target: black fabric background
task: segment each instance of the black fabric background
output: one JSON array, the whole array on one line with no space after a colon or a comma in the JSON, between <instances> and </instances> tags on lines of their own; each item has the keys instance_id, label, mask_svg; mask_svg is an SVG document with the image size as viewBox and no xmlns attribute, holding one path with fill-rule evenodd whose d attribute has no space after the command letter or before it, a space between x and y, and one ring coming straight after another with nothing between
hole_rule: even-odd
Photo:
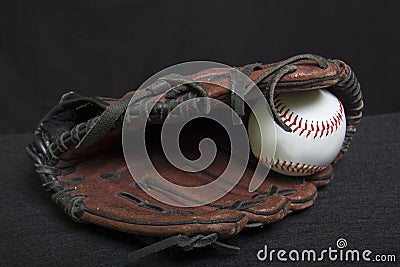
<instances>
[{"instance_id":1,"label":"black fabric background","mask_svg":"<svg viewBox=\"0 0 400 267\"><path fill-rule=\"evenodd\" d=\"M23 147L30 142L34 126L49 109L56 104L63 93L73 90L81 94L118 97L138 86L153 73L177 63L194 60L209 60L237 66L254 62L274 62L296 54L308 52L344 60L354 69L363 87L366 113L350 151L336 167L336 176L331 185L321 190L315 206L262 229L245 232L227 242L242 248L238 254L226 255L212 249L196 250L188 253L162 252L144 259L138 265L160 266L169 265L200 266L296 266L300 264L258 262L255 255L265 244L276 249L322 249L334 245L338 237L346 238L350 248L370 249L377 253L395 254L400 261L399 203L400 185L397 168L400 157L399 137L400 113L398 79L399 15L396 1L360 0L317 1L217 1L73 0L66 1L56 0L0 0L0 134L0 176L2 180L0 211L0 265L11 266L83 266L125 266L127 254L145 245L131 236L94 226L76 224L69 219L51 202L49 194L43 190ZM338 266L337 262L321 262L322 266ZM397 112L393 114L375 115L374 114ZM388 264L370 264L380 266Z\"/></svg>"},{"instance_id":2,"label":"black fabric background","mask_svg":"<svg viewBox=\"0 0 400 267\"><path fill-rule=\"evenodd\" d=\"M363 264L360 266L397 266L400 259L400 215L399 202L400 186L398 173L395 169L400 161L398 127L400 123L400 113L389 115L380 115L367 117L362 121L350 150L338 164L335 169L335 177L331 184L319 191L318 199L313 206L299 213L290 215L281 221L261 228L243 232L225 242L242 248L237 254L225 254L210 248L181 253L165 251L149 256L138 262L136 266L314 266L306 263L259 262L255 254L266 244L269 248L291 250L315 249L319 251L330 246L335 248L337 238L346 238L349 249L369 249L378 254L396 254L397 262L392 264L384 263ZM2 150L0 160L5 168L1 168L0 175L3 183L0 222L2 226L0 230L0 265L43 266L124 266L127 262L127 254L145 245L130 235L90 225L77 224L63 214L51 200L49 194L43 190L29 159L24 152L24 146L31 141L31 135L0 135L0 144ZM337 266L346 263L323 261L320 266Z\"/></svg>"},{"instance_id":3,"label":"black fabric background","mask_svg":"<svg viewBox=\"0 0 400 267\"><path fill-rule=\"evenodd\" d=\"M400 111L397 98L398 54L399 40L398 35L399 15L396 1L360 0L346 1L342 0L326 2L317 0L299 1L212 1L208 0L196 1L96 0L16 0L10 1L0 0L0 88L2 95L0 110L1 133L17 133L31 132L37 122L59 99L63 93L72 90L84 95L96 95L112 97L120 97L127 91L137 88L144 80L157 71L177 63L194 60L210 60L236 66L256 62L274 62L296 54L310 52L330 58L340 58L352 66L362 83L366 102L365 114L373 114Z\"/></svg>"}]
</instances>

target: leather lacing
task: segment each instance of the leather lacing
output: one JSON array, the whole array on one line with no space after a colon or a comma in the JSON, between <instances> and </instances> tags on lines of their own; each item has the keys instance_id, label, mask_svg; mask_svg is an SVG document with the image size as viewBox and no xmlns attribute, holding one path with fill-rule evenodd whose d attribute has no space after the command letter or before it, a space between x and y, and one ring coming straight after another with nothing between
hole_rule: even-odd
<instances>
[{"instance_id":1,"label":"leather lacing","mask_svg":"<svg viewBox=\"0 0 400 267\"><path fill-rule=\"evenodd\" d=\"M84 196L80 195L71 196L71 192L75 189L64 189L65 183L57 179L57 175L65 175L66 170L60 170L54 167L58 162L60 155L65 152L75 143L75 148L82 148L87 147L99 140L113 127L117 121L121 120L125 111L129 112L127 117L128 121L137 118L149 118L146 112L148 105L152 103L147 100L165 93L166 102L156 104L154 108L160 119L164 120L171 110L180 104L191 98L202 97L208 97L207 93L200 83L177 74L173 74L162 78L141 91L114 102L107 107L102 114L77 125L70 130L63 133L49 144L49 140L44 136L41 126L36 130L34 136L34 143L27 147L27 152L35 163L36 169L45 188L53 193L52 198L57 204L63 208L64 212L79 222L79 218L84 212ZM331 90L343 103L346 111L347 128L345 140L342 147L342 152L347 151L355 131L355 125L361 120L363 104L360 86L352 70L348 68L347 76ZM282 77L297 70L297 66L292 63L304 60L312 60L324 69L328 67L327 60L315 55L306 54L293 57L275 64L269 65L269 70L255 80L254 84L258 85L264 78L271 77L265 86L266 90L266 99L271 109L275 121L283 129L290 132L291 130L281 119L274 105L274 91ZM239 248L218 242L218 233L214 233L207 235L199 235L192 237L180 235L170 237L129 254L129 259L133 261L145 256L170 247L179 247L186 250L210 245L219 248L238 250ZM231 82L231 106L239 116L243 116L245 104L242 98L254 85L246 86L239 83ZM208 112L210 108L210 102L206 102L206 110L202 110L197 106L195 101L191 101L191 107L181 108L181 112L191 111L196 112ZM245 66L241 71L248 76L252 71L265 68L262 64L256 63ZM237 209L242 209L257 205L256 202L248 204L239 201L226 208ZM263 226L259 223L249 223L246 228ZM270 193L257 195L255 199L269 195ZM238 72L232 71L228 74L234 76ZM231 76L231 81L238 81ZM342 64L338 60L336 64ZM130 102L132 107L128 108ZM289 194L292 192L281 192ZM292 82L294 86L297 82Z\"/></svg>"}]
</instances>

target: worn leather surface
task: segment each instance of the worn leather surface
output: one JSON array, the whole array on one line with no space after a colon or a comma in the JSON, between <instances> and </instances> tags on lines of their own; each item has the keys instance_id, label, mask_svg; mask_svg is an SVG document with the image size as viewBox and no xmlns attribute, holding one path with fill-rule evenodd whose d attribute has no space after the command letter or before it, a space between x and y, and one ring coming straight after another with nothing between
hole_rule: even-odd
<instances>
[{"instance_id":1,"label":"worn leather surface","mask_svg":"<svg viewBox=\"0 0 400 267\"><path fill-rule=\"evenodd\" d=\"M60 103L41 122L36 131L34 144L27 151L39 165L38 169L45 188L53 193L53 198L68 215L78 222L95 224L121 231L135 234L164 237L180 234L191 236L199 234L217 233L220 239L236 235L246 226L268 224L280 220L290 212L305 209L313 204L317 196L317 186L327 185L333 177L333 166L307 177L294 178L271 172L255 194L247 190L254 168L254 158L250 160L246 171L237 186L229 193L220 199L208 205L194 208L176 208L160 202L149 196L138 187L128 171L121 149L121 120L116 121L112 128L108 130L92 145L77 148L77 144L88 135L95 119L119 101L103 98L84 98L72 92L63 96ZM347 134L342 150L335 161L346 151L354 134L356 125L361 117L362 99L358 83L349 67L341 61L323 60L319 62L307 59L285 64L295 66L293 71L286 73L277 83L275 94L296 90L310 90L320 88L327 88L337 95L345 107L347 123ZM210 182L220 174L229 159L229 149L221 131L213 131L207 123L202 122L181 138L184 150L188 150L188 157L196 157L196 150L193 150L194 138L209 134L216 142L219 148L215 162L202 172L196 173L187 173L172 167L164 157L156 138L151 142L150 157L157 169L168 180L181 185L194 186ZM230 82L225 69L209 69L193 75L190 78L200 82L209 97L217 98L231 105L230 92L225 88ZM182 92L171 97L169 92L160 92L149 96L160 100L151 113L151 124L161 124L163 115L170 105L184 101L192 92ZM258 83L263 92L268 94L271 76L262 76L277 66L284 65L285 61L255 68L249 74L250 79ZM146 93L146 90L127 92L123 99L137 93ZM157 135L158 129L149 127L149 133ZM142 99L135 104L140 109L146 99ZM184 196L186 192L176 192L176 198Z\"/></svg>"},{"instance_id":2,"label":"worn leather surface","mask_svg":"<svg viewBox=\"0 0 400 267\"><path fill-rule=\"evenodd\" d=\"M306 182L304 178L289 177L271 172L266 180L256 192L249 192L248 187L255 166L254 161L248 167L240 182L231 192L220 199L206 206L191 208L180 208L165 204L151 197L138 186L132 177L126 165L120 145L113 144L101 152L96 151L85 155L83 159L73 163L77 171L57 178L67 183L66 189L73 189L72 195L85 195L85 212L80 219L85 222L93 223L131 233L156 236L169 236L179 234L189 235L217 233L223 238L235 235L242 230L247 223L270 223L280 220L290 211L297 211L311 206L317 197L317 187L311 182ZM220 148L214 161L207 169L198 173L188 173L178 169L171 165L162 153L161 143L153 141L149 153L151 161L163 177L176 184L184 186L199 186L211 182L223 172L229 160L230 155L229 151L222 150L224 139L218 137L219 133L208 127L211 134L202 135L194 125L191 129L187 130L180 140L183 145L182 151L192 151L187 154L190 158L198 157L196 150L197 140L192 135L208 137L218 141ZM177 197L193 197L181 192L177 192ZM255 207L245 208L248 203L257 203ZM243 202L239 208L234 206L238 201ZM326 173L332 172L332 167ZM153 205L150 209L147 204ZM328 179L323 183L329 183ZM159 130L154 127L153 131Z\"/></svg>"},{"instance_id":3,"label":"worn leather surface","mask_svg":"<svg viewBox=\"0 0 400 267\"><path fill-rule=\"evenodd\" d=\"M399 257L400 228L399 205L397 200L400 193L400 181L396 171L400 156L400 146L398 132L400 121L400 113L375 116L364 116L358 128L358 132L350 149L335 166L335 177L329 186L319 189L317 201L310 207L301 212L289 214L284 220L255 229L243 231L238 235L224 242L237 246L242 249L234 253L227 253L211 248L199 249L185 252L168 250L145 258L134 266L233 266L298 266L299 262L260 262L255 255L265 244L270 249L315 249L319 251L330 246L336 247L337 238L345 238L350 249L369 249L378 254L395 254ZM94 225L74 223L51 201L50 194L44 191L30 160L24 152L25 146L32 141L32 133L22 135L0 135L1 149L0 156L4 167L0 169L3 182L1 209L4 215L0 219L1 248L2 264L9 266L55 266L94 266L127 266L126 254L147 245L131 235ZM319 263L324 266L338 266L338 261L333 262L326 259ZM315 266L315 262L301 262L305 266ZM378 265L396 266L397 262L392 263L386 262ZM373 262L365 266L375 266L379 264Z\"/></svg>"}]
</instances>

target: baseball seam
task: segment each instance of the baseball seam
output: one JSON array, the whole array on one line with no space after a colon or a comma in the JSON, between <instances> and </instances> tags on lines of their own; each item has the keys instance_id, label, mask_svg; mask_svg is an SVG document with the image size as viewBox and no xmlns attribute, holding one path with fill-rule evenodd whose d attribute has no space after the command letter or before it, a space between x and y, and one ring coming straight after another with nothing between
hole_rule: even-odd
<instances>
[{"instance_id":1,"label":"baseball seam","mask_svg":"<svg viewBox=\"0 0 400 267\"><path fill-rule=\"evenodd\" d=\"M323 170L327 168L327 166L318 166L296 163L289 161L284 160L274 159L272 165L274 167L279 170L291 172L296 173L301 173L309 175Z\"/></svg>"},{"instance_id":2,"label":"baseball seam","mask_svg":"<svg viewBox=\"0 0 400 267\"><path fill-rule=\"evenodd\" d=\"M299 136L304 135L307 139L312 135L314 139L318 137L321 138L324 136L328 136L328 134L333 134L333 132L337 130L342 123L344 118L343 107L340 101L338 101L339 104L339 108L333 116L325 121L317 121L311 120L311 121L296 114L288 107L284 103L280 98L276 98L274 102L275 107L284 123L292 129L293 133L299 132Z\"/></svg>"}]
</instances>

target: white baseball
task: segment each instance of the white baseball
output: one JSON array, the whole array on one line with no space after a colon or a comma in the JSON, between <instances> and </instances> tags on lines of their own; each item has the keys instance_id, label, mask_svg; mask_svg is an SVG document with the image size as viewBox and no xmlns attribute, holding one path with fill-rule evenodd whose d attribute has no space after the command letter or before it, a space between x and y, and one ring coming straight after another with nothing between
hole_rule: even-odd
<instances>
[{"instance_id":1,"label":"white baseball","mask_svg":"<svg viewBox=\"0 0 400 267\"><path fill-rule=\"evenodd\" d=\"M253 154L260 160L270 166L272 170L287 175L297 176L310 175L316 172L324 170L335 158L340 150L344 140L346 130L346 126L344 110L342 104L333 94L325 89L300 92L282 93L275 98L274 104L283 122L292 129L292 132L286 132L274 122L271 116L262 116L257 124L254 114L251 114L248 127L249 140ZM259 114L265 111L265 101L259 100L254 107L256 113ZM270 132L276 127L276 145L275 154L271 153L272 145Z\"/></svg>"}]
</instances>

